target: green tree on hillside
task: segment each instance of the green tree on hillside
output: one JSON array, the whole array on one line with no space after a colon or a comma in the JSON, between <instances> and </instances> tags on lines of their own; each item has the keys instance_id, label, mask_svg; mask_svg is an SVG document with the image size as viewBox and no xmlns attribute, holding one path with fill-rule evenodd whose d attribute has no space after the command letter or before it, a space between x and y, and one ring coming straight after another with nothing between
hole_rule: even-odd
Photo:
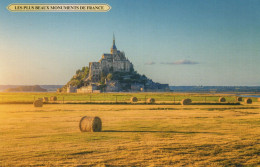
<instances>
[{"instance_id":1,"label":"green tree on hillside","mask_svg":"<svg viewBox=\"0 0 260 167\"><path fill-rule=\"evenodd\" d=\"M108 81L112 80L113 76L112 73L109 73L106 78Z\"/></svg>"}]
</instances>

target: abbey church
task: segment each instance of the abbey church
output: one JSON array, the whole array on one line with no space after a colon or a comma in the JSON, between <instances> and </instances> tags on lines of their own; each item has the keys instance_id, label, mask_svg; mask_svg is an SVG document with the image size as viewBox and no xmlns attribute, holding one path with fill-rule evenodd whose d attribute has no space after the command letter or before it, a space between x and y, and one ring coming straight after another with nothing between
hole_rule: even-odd
<instances>
[{"instance_id":1,"label":"abbey church","mask_svg":"<svg viewBox=\"0 0 260 167\"><path fill-rule=\"evenodd\" d=\"M133 66L131 62L125 57L125 53L118 50L117 49L115 42L115 38L113 35L113 44L111 48L111 51L112 52L103 54L101 60L100 58L99 62L90 62L89 65L89 75L87 79L84 81L89 82L87 81L95 82L99 82L101 77L102 72L104 74L106 74L116 72L130 72L130 70L133 70Z\"/></svg>"}]
</instances>

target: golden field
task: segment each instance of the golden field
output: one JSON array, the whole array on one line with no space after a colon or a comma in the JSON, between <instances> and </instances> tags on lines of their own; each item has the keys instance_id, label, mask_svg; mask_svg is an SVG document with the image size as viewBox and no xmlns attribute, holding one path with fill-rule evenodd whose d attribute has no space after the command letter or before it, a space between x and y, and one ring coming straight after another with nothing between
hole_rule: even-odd
<instances>
[{"instance_id":1,"label":"golden field","mask_svg":"<svg viewBox=\"0 0 260 167\"><path fill-rule=\"evenodd\" d=\"M46 104L41 108L34 108L32 104L1 104L0 107L0 166L260 166L260 102L253 102L253 104L241 105L190 105L186 106L176 105L151 105L87 104ZM84 116L98 116L102 119L103 127L102 132L90 133L81 133L79 129L79 120Z\"/></svg>"}]
</instances>

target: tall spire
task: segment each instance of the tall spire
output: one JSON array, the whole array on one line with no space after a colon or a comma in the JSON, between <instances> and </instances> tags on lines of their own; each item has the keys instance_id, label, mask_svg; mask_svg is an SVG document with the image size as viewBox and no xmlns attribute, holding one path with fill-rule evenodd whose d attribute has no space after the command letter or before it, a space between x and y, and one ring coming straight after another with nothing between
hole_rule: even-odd
<instances>
[{"instance_id":1,"label":"tall spire","mask_svg":"<svg viewBox=\"0 0 260 167\"><path fill-rule=\"evenodd\" d=\"M113 44L111 49L115 50L114 49L116 50L117 49L115 43L115 36L113 32Z\"/></svg>"},{"instance_id":2,"label":"tall spire","mask_svg":"<svg viewBox=\"0 0 260 167\"><path fill-rule=\"evenodd\" d=\"M113 47L115 44L115 36L113 32Z\"/></svg>"}]
</instances>

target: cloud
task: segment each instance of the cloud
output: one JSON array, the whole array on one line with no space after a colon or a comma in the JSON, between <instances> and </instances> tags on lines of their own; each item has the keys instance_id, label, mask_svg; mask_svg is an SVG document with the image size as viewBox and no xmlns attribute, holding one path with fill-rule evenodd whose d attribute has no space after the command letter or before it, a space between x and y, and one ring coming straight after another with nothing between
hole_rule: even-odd
<instances>
[{"instance_id":1,"label":"cloud","mask_svg":"<svg viewBox=\"0 0 260 167\"><path fill-rule=\"evenodd\" d=\"M198 62L187 60L177 60L179 61L171 62L165 62L167 63L163 62L160 64L173 65L183 65L181 64L189 65L200 64Z\"/></svg>"},{"instance_id":2,"label":"cloud","mask_svg":"<svg viewBox=\"0 0 260 167\"><path fill-rule=\"evenodd\" d=\"M154 62L149 62L145 63L145 65L153 65L157 63Z\"/></svg>"}]
</instances>

